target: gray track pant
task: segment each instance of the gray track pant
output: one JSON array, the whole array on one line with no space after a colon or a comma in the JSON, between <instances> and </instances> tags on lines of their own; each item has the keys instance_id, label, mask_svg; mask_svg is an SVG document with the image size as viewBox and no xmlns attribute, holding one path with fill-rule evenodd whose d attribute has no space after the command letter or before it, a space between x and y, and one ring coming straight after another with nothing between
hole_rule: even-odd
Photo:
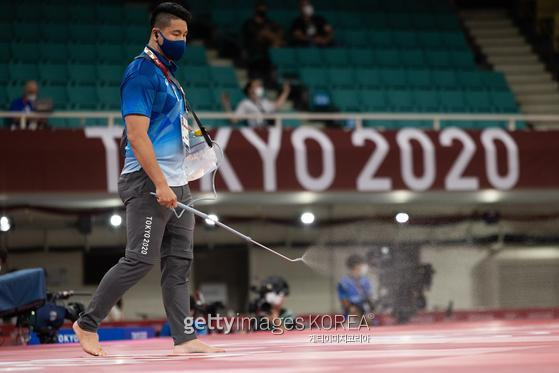
<instances>
[{"instance_id":1,"label":"gray track pant","mask_svg":"<svg viewBox=\"0 0 559 373\"><path fill-rule=\"evenodd\" d=\"M127 248L124 257L104 275L85 312L81 314L78 323L82 329L93 332L97 330L99 324L106 316L123 294L149 272L155 263L160 259L161 271L161 284L164 306L175 345L197 338L194 333L185 333L185 318L190 317L189 278L190 269L193 258L193 242L194 216L186 211L179 220L171 210L159 205L154 196L148 193L155 191L155 187L145 172L141 171L121 175L118 185L119 194L126 207ZM186 203L191 201L190 187L186 186L172 187L179 201Z\"/></svg>"}]
</instances>

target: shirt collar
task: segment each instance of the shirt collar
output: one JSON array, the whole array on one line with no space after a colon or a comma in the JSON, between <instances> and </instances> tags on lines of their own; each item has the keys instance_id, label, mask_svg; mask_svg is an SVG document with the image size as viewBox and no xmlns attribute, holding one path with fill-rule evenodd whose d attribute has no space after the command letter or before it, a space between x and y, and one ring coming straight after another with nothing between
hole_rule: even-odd
<instances>
[{"instance_id":1,"label":"shirt collar","mask_svg":"<svg viewBox=\"0 0 559 373\"><path fill-rule=\"evenodd\" d=\"M149 46L145 46L152 51L163 64L166 68L167 68L173 73L177 70L177 65L162 54L158 52L154 49Z\"/></svg>"}]
</instances>

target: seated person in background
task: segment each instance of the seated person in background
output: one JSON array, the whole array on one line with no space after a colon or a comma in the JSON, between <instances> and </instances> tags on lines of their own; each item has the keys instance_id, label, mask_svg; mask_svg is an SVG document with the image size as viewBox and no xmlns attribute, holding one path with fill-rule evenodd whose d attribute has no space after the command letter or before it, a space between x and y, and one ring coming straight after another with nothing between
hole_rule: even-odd
<instances>
[{"instance_id":1,"label":"seated person in background","mask_svg":"<svg viewBox=\"0 0 559 373\"><path fill-rule=\"evenodd\" d=\"M269 276L261 283L259 287L252 287L252 290L258 294L257 298L252 301L249 305L249 312L256 316L255 322L250 326L255 330L268 330L272 331L282 329L293 329L294 323L294 315L292 311L283 307L286 297L289 296L289 285L283 277L279 276Z\"/></svg>"},{"instance_id":2,"label":"seated person in background","mask_svg":"<svg viewBox=\"0 0 559 373\"><path fill-rule=\"evenodd\" d=\"M246 96L237 106L235 111L235 115L266 114L272 114L281 109L288 97L290 90L290 86L288 82L284 82L282 91L278 98L273 102L265 97L265 91L261 80L257 79L253 79L246 83L243 91ZM222 103L223 107L226 112L231 112L232 110L230 98L227 94L222 94ZM247 122L250 127L255 127L267 125L267 121L261 118L256 119L248 119ZM234 118L230 120L234 124L240 121Z\"/></svg>"},{"instance_id":3,"label":"seated person in background","mask_svg":"<svg viewBox=\"0 0 559 373\"><path fill-rule=\"evenodd\" d=\"M283 45L283 32L281 27L270 19L267 15L267 6L265 1L259 1L256 5L254 15L244 22L242 30L244 56L247 62L249 72L251 77L264 75L271 68L268 53L269 47L279 47Z\"/></svg>"},{"instance_id":4,"label":"seated person in background","mask_svg":"<svg viewBox=\"0 0 559 373\"><path fill-rule=\"evenodd\" d=\"M321 16L314 14L314 8L310 0L300 0L299 4L301 15L294 20L291 29L292 42L294 46L316 46L321 47L332 46L334 33L330 24Z\"/></svg>"},{"instance_id":5,"label":"seated person in background","mask_svg":"<svg viewBox=\"0 0 559 373\"><path fill-rule=\"evenodd\" d=\"M25 83L22 96L12 101L9 108L9 111L16 111L28 113L37 111L37 100L39 89L37 82L33 80L30 80ZM21 126L21 121L19 116L15 116L10 119L10 127L13 129L18 128L37 129L46 127L47 119L30 119L26 120L25 128Z\"/></svg>"},{"instance_id":6,"label":"seated person in background","mask_svg":"<svg viewBox=\"0 0 559 373\"><path fill-rule=\"evenodd\" d=\"M351 274L342 277L337 286L339 299L345 316L352 315L356 315L361 316L366 315L373 311L372 290L372 286L370 280L366 275L368 271L368 266L365 258L359 255L352 255L347 259L346 264ZM358 322L360 320L353 320Z\"/></svg>"}]
</instances>

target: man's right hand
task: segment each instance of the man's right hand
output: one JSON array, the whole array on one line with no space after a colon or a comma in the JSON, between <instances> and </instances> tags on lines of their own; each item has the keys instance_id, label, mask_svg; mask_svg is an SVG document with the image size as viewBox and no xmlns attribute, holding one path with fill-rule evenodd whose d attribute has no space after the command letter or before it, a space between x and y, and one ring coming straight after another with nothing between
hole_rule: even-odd
<instances>
[{"instance_id":1,"label":"man's right hand","mask_svg":"<svg viewBox=\"0 0 559 373\"><path fill-rule=\"evenodd\" d=\"M176 208L177 206L177 197L173 190L167 185L164 186L156 188L156 196L158 203L159 203L163 206L169 208Z\"/></svg>"}]
</instances>

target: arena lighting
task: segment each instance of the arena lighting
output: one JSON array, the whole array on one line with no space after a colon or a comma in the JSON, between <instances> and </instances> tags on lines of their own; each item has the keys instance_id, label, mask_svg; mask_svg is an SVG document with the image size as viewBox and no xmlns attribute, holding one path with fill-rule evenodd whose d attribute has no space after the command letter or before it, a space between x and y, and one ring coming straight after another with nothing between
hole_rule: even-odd
<instances>
[{"instance_id":1,"label":"arena lighting","mask_svg":"<svg viewBox=\"0 0 559 373\"><path fill-rule=\"evenodd\" d=\"M409 216L407 213L401 212L397 214L396 214L395 218L396 222L400 224L404 224L408 222L409 220Z\"/></svg>"},{"instance_id":2,"label":"arena lighting","mask_svg":"<svg viewBox=\"0 0 559 373\"><path fill-rule=\"evenodd\" d=\"M219 219L218 216L214 214L208 214L208 218L206 220L205 218L205 223L209 226L215 226L215 222L220 220Z\"/></svg>"},{"instance_id":3,"label":"arena lighting","mask_svg":"<svg viewBox=\"0 0 559 373\"><path fill-rule=\"evenodd\" d=\"M118 214L114 213L110 218L110 224L114 227L119 227L122 223L122 217Z\"/></svg>"},{"instance_id":4,"label":"arena lighting","mask_svg":"<svg viewBox=\"0 0 559 373\"><path fill-rule=\"evenodd\" d=\"M0 219L0 232L8 232L11 228L11 223L10 219L6 216L1 216Z\"/></svg>"},{"instance_id":5,"label":"arena lighting","mask_svg":"<svg viewBox=\"0 0 559 373\"><path fill-rule=\"evenodd\" d=\"M315 220L315 215L311 212L305 212L301 214L300 219L300 220L303 224L308 225L312 224Z\"/></svg>"}]
</instances>

